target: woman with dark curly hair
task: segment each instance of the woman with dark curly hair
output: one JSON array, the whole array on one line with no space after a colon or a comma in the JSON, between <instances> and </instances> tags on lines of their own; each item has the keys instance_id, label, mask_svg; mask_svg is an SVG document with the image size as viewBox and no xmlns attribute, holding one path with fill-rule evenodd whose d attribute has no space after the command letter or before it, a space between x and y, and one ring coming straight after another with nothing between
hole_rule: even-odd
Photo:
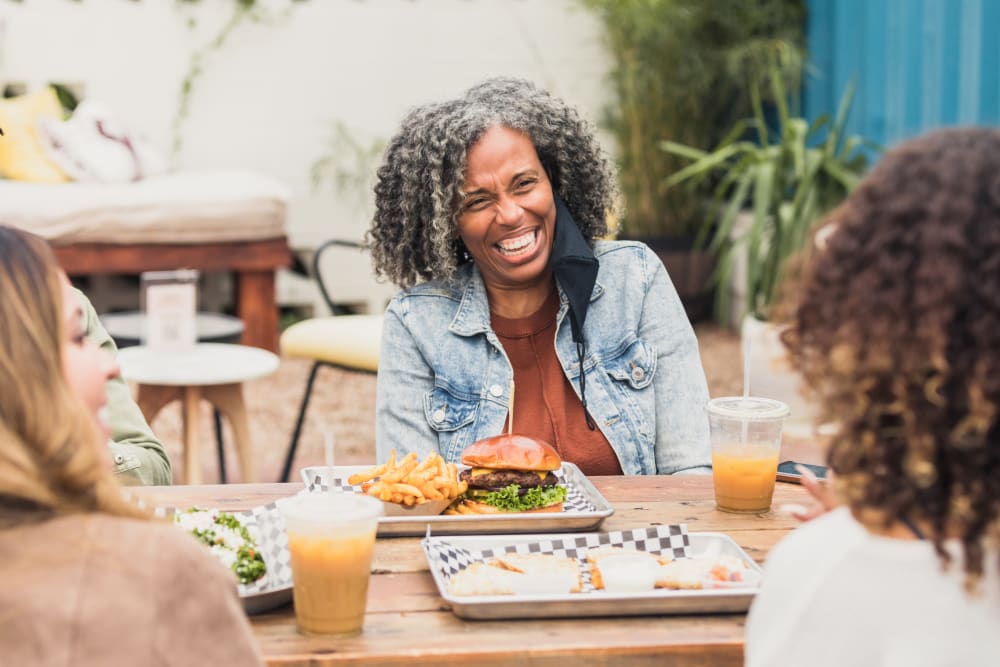
<instances>
[{"instance_id":1,"label":"woman with dark curly hair","mask_svg":"<svg viewBox=\"0 0 1000 667\"><path fill-rule=\"evenodd\" d=\"M710 463L704 407L708 393L693 331L660 260L641 243L602 241L616 195L610 170L589 125L569 105L524 81L504 78L485 81L456 99L413 109L388 145L376 188L376 214L368 235L376 272L406 289L387 308L378 378L376 440L380 461L394 448L399 452L437 453L454 462L471 442L503 432L512 418L514 431L550 442L565 460L578 464L587 474L663 474L702 468ZM510 409L516 384L516 410Z\"/></svg>"},{"instance_id":2,"label":"woman with dark curly hair","mask_svg":"<svg viewBox=\"0 0 1000 667\"><path fill-rule=\"evenodd\" d=\"M827 457L836 475L835 488L844 505L810 522L783 541L768 558L766 581L747 619L747 665L996 665L1000 660L1000 331L1000 130L961 129L934 132L891 150L828 221L822 249L809 261L785 339L793 362L824 412L821 418L838 426Z\"/></svg>"}]
</instances>

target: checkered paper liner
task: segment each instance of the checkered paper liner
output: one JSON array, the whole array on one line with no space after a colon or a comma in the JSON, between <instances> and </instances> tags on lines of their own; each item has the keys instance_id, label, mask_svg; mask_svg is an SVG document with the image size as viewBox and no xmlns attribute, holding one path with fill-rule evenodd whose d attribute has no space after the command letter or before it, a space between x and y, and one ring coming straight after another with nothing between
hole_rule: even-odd
<instances>
[{"instance_id":1,"label":"checkered paper liner","mask_svg":"<svg viewBox=\"0 0 1000 667\"><path fill-rule=\"evenodd\" d=\"M473 563L487 561L507 553L532 554L547 554L576 560L580 565L583 594L595 591L590 579L590 568L586 565L587 550L602 546L614 546L666 556L676 559L690 557L690 541L686 524L677 524L639 529L558 537L534 542L524 542L483 550L469 550L449 542L447 538L427 537L421 542L431 570L439 572L447 580Z\"/></svg>"},{"instance_id":2,"label":"checkered paper liner","mask_svg":"<svg viewBox=\"0 0 1000 667\"><path fill-rule=\"evenodd\" d=\"M223 511L236 516L257 542L258 547L266 565L266 575L261 579L249 585L238 584L239 594L244 597L292 587L292 572L284 519L275 502L273 502L244 511L219 510L214 508L197 508L213 512ZM182 509L163 507L154 509L154 514L161 517L173 519L174 515L186 511Z\"/></svg>"},{"instance_id":3,"label":"checkered paper liner","mask_svg":"<svg viewBox=\"0 0 1000 667\"><path fill-rule=\"evenodd\" d=\"M592 513L598 510L568 478L561 469L554 472L560 484L567 487L567 496L563 506L563 512L583 513ZM328 491L330 487L327 481L326 471L320 467L302 469L302 475L309 491L314 492ZM342 478L335 475L333 484L334 488L355 493L364 493L361 485L350 485L346 478Z\"/></svg>"}]
</instances>

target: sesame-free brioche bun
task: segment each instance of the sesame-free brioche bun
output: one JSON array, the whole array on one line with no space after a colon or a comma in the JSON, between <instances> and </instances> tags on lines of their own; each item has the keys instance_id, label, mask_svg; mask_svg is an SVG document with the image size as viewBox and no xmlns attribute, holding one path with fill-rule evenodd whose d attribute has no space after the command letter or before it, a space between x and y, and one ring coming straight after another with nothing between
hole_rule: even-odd
<instances>
[{"instance_id":1,"label":"sesame-free brioche bun","mask_svg":"<svg viewBox=\"0 0 1000 667\"><path fill-rule=\"evenodd\" d=\"M528 436L504 434L476 441L462 452L461 463L474 467L502 470L537 471L553 471L561 466L561 458L554 448L546 442Z\"/></svg>"}]
</instances>

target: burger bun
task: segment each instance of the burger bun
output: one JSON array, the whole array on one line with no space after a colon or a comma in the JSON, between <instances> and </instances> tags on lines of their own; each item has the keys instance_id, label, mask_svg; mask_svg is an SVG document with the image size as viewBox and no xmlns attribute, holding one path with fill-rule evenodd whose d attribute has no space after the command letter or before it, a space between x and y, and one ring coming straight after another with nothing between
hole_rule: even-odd
<instances>
[{"instance_id":1,"label":"burger bun","mask_svg":"<svg viewBox=\"0 0 1000 667\"><path fill-rule=\"evenodd\" d=\"M562 462L560 456L552 446L541 440L524 435L502 434L477 441L467 447L462 453L461 463L474 467L499 470L544 471L553 471L559 469Z\"/></svg>"}]
</instances>

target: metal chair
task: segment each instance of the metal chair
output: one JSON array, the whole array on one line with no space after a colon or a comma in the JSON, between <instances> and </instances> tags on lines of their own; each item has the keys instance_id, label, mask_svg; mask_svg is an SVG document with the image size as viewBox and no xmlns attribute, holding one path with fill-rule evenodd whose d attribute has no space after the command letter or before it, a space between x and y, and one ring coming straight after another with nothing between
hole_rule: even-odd
<instances>
[{"instance_id":1,"label":"metal chair","mask_svg":"<svg viewBox=\"0 0 1000 667\"><path fill-rule=\"evenodd\" d=\"M333 314L326 317L316 317L291 325L280 335L280 349L283 356L307 358L313 361L279 481L288 481L306 413L317 373L321 367L336 367L352 371L371 373L377 372L383 318L382 314L357 315L345 314L344 309L333 303L320 259L332 248L349 248L365 253L366 247L358 242L331 238L318 247L312 259L312 271L324 300Z\"/></svg>"}]
</instances>

